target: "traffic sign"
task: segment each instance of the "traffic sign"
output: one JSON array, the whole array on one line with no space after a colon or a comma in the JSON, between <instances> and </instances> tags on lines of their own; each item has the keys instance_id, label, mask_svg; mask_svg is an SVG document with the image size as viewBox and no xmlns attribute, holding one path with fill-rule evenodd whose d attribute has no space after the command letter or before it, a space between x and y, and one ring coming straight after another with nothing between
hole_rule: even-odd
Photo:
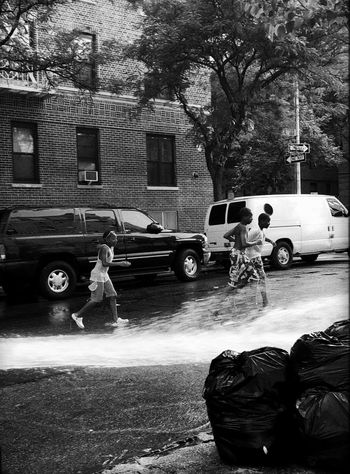
<instances>
[{"instance_id":1,"label":"traffic sign","mask_svg":"<svg viewBox=\"0 0 350 474\"><path fill-rule=\"evenodd\" d=\"M290 143L289 146L289 151L292 152L309 153L310 151L310 145L307 143Z\"/></svg>"},{"instance_id":2,"label":"traffic sign","mask_svg":"<svg viewBox=\"0 0 350 474\"><path fill-rule=\"evenodd\" d=\"M294 163L301 162L305 161L306 157L305 158L305 153L291 153L286 160L288 164Z\"/></svg>"}]
</instances>

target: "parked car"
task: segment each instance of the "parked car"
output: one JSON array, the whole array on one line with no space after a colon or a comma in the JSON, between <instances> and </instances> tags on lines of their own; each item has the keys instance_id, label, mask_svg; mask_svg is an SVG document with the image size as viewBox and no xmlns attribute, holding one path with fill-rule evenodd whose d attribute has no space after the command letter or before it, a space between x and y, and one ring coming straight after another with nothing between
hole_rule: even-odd
<instances>
[{"instance_id":1,"label":"parked car","mask_svg":"<svg viewBox=\"0 0 350 474\"><path fill-rule=\"evenodd\" d=\"M94 207L15 207L0 210L0 283L7 294L20 291L20 285L29 282L37 286L46 297L54 299L63 299L72 294L78 282L87 279L97 258L97 246L102 240L102 235L106 229L114 230L118 237L118 243L115 249L115 261L128 260L131 264L130 268L111 267L109 271L112 279L127 275L150 279L155 277L159 272L172 269L180 280L191 281L198 278L202 263L206 264L210 257L206 237L199 233L184 233L165 230L151 217L141 210L134 208Z\"/></svg>"},{"instance_id":2,"label":"parked car","mask_svg":"<svg viewBox=\"0 0 350 474\"><path fill-rule=\"evenodd\" d=\"M349 223L348 210L335 196L310 194L285 194L280 195L246 196L215 202L210 205L207 211L205 220L204 231L207 237L212 259L227 264L229 259L230 243L222 237L227 231L239 222L239 212L241 208L246 207L251 208L253 215L253 221L248 228L258 225L257 221L259 214L265 212L271 215L271 223L266 233L268 237L276 242L277 246L273 249L271 245L266 243L263 248L262 256L268 258L275 268L288 269L293 262L293 256L299 256L304 260L310 262L315 261L319 254L329 252L340 252L349 251Z\"/></svg>"}]
</instances>

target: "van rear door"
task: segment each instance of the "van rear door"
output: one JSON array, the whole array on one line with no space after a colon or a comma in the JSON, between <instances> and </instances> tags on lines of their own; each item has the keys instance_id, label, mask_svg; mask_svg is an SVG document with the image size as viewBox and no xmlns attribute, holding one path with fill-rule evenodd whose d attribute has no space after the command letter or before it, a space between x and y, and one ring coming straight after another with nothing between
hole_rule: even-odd
<instances>
[{"instance_id":1,"label":"van rear door","mask_svg":"<svg viewBox=\"0 0 350 474\"><path fill-rule=\"evenodd\" d=\"M242 208L246 206L246 200L241 200L243 201L220 202L211 206L207 220L207 225L205 229L205 232L207 236L210 249L213 253L222 252L228 252L231 246L228 241L224 239L223 235L230 229L237 225L240 220L240 216L239 213Z\"/></svg>"},{"instance_id":2,"label":"van rear door","mask_svg":"<svg viewBox=\"0 0 350 474\"><path fill-rule=\"evenodd\" d=\"M305 197L301 197L299 201L300 209L300 214L302 222L302 237L301 254L312 254L331 251L330 227L329 211L325 199L321 196L316 196L308 195Z\"/></svg>"},{"instance_id":3,"label":"van rear door","mask_svg":"<svg viewBox=\"0 0 350 474\"><path fill-rule=\"evenodd\" d=\"M349 221L348 212L346 208L342 204L339 200L334 197L328 197L326 200L329 207L330 215L330 230L331 250L338 251L342 250L346 251L349 247Z\"/></svg>"}]
</instances>

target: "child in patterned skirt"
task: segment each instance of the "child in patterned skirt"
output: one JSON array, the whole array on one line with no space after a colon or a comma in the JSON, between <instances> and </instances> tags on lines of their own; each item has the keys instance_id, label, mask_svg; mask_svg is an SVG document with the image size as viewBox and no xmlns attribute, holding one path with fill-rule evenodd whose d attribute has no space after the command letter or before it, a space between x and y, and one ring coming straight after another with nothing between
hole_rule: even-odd
<instances>
[{"instance_id":1,"label":"child in patterned skirt","mask_svg":"<svg viewBox=\"0 0 350 474\"><path fill-rule=\"evenodd\" d=\"M224 238L235 243L230 253L230 260L231 264L229 272L229 280L228 285L234 289L241 288L243 287L252 281L258 281L259 278L253 265L246 254L246 248L262 244L261 238L254 241L248 241L248 231L246 226L252 222L253 216L251 210L245 207L240 210L240 222L233 228L226 233L225 232Z\"/></svg>"}]
</instances>

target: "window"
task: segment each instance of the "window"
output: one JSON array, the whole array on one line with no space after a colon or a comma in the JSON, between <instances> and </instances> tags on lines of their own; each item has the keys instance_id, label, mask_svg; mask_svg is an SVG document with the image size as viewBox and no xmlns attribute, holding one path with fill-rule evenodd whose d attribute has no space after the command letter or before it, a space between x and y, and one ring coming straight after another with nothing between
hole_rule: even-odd
<instances>
[{"instance_id":1,"label":"window","mask_svg":"<svg viewBox=\"0 0 350 474\"><path fill-rule=\"evenodd\" d=\"M246 207L246 203L245 201L241 201L239 202L234 202L229 204L227 223L233 223L240 222L241 217L240 214L240 210L245 207Z\"/></svg>"},{"instance_id":2,"label":"window","mask_svg":"<svg viewBox=\"0 0 350 474\"><path fill-rule=\"evenodd\" d=\"M154 222L151 218L142 212L135 210L121 210L123 218L124 226L126 232L137 232L146 233L148 232L147 227Z\"/></svg>"},{"instance_id":3,"label":"window","mask_svg":"<svg viewBox=\"0 0 350 474\"><path fill-rule=\"evenodd\" d=\"M174 146L174 136L150 135L150 134L146 136L147 156L147 161L148 183L149 186L176 186L175 171Z\"/></svg>"},{"instance_id":4,"label":"window","mask_svg":"<svg viewBox=\"0 0 350 474\"><path fill-rule=\"evenodd\" d=\"M159 78L154 74L151 75L146 73L144 81L144 87L146 96L153 98L160 99L168 101L175 101L175 96L170 90L168 86L161 84Z\"/></svg>"},{"instance_id":5,"label":"window","mask_svg":"<svg viewBox=\"0 0 350 474\"><path fill-rule=\"evenodd\" d=\"M34 209L32 210L16 210L12 212L7 229L7 234L12 235L51 235L74 234L78 233L80 229L78 216L76 216L73 209Z\"/></svg>"},{"instance_id":6,"label":"window","mask_svg":"<svg viewBox=\"0 0 350 474\"><path fill-rule=\"evenodd\" d=\"M149 213L158 223L162 225L164 229L173 230L175 231L178 230L178 220L177 211L149 211Z\"/></svg>"},{"instance_id":7,"label":"window","mask_svg":"<svg viewBox=\"0 0 350 474\"><path fill-rule=\"evenodd\" d=\"M13 181L16 183L39 183L37 143L37 130L35 124L27 123L12 123L12 143L13 165Z\"/></svg>"},{"instance_id":8,"label":"window","mask_svg":"<svg viewBox=\"0 0 350 474\"><path fill-rule=\"evenodd\" d=\"M328 198L327 200L328 206L329 204L330 211L333 217L344 217L348 215L348 212L346 208L337 200L333 198Z\"/></svg>"},{"instance_id":9,"label":"window","mask_svg":"<svg viewBox=\"0 0 350 474\"><path fill-rule=\"evenodd\" d=\"M88 184L89 182L84 173L84 171L96 171L96 177L98 183L99 179L98 140L98 130L94 129L81 128L77 128L76 132L77 146L78 174L78 180L79 184Z\"/></svg>"},{"instance_id":10,"label":"window","mask_svg":"<svg viewBox=\"0 0 350 474\"><path fill-rule=\"evenodd\" d=\"M103 234L107 230L113 230L120 233L121 228L116 218L114 211L110 209L102 210L104 209L97 209L95 210L91 210L85 211L86 232L89 234L94 233L98 233Z\"/></svg>"},{"instance_id":11,"label":"window","mask_svg":"<svg viewBox=\"0 0 350 474\"><path fill-rule=\"evenodd\" d=\"M209 218L209 225L216 225L225 224L226 204L221 204L217 205L214 205L211 210Z\"/></svg>"},{"instance_id":12,"label":"window","mask_svg":"<svg viewBox=\"0 0 350 474\"><path fill-rule=\"evenodd\" d=\"M96 65L93 56L95 49L96 40L95 35L90 34L86 33L82 33L76 41L77 49L76 48L77 57L77 61L75 69L75 87L84 87L91 88L95 87L96 83Z\"/></svg>"}]
</instances>

